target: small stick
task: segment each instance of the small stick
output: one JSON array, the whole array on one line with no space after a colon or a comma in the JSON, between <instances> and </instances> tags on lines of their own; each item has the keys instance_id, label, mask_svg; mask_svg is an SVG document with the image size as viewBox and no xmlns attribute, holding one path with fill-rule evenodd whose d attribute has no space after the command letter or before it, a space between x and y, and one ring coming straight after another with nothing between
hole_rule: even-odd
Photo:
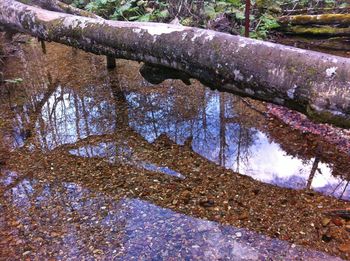
<instances>
[{"instance_id":1,"label":"small stick","mask_svg":"<svg viewBox=\"0 0 350 261\"><path fill-rule=\"evenodd\" d=\"M40 42L43 54L47 54L46 45L44 40L39 38L38 39L39 43Z\"/></svg>"},{"instance_id":2,"label":"small stick","mask_svg":"<svg viewBox=\"0 0 350 261\"><path fill-rule=\"evenodd\" d=\"M250 16L251 2L250 0L246 0L245 15L245 37L249 37L250 25Z\"/></svg>"},{"instance_id":3,"label":"small stick","mask_svg":"<svg viewBox=\"0 0 350 261\"><path fill-rule=\"evenodd\" d=\"M112 69L116 68L116 62L115 57L110 56L106 56L107 58L107 67L108 69Z\"/></svg>"}]
</instances>

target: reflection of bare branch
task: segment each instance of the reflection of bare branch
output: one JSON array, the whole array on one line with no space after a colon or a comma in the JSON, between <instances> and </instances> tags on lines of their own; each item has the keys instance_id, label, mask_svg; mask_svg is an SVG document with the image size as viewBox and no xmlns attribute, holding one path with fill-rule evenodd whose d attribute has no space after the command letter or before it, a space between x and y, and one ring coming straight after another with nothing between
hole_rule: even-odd
<instances>
[{"instance_id":1,"label":"reflection of bare branch","mask_svg":"<svg viewBox=\"0 0 350 261\"><path fill-rule=\"evenodd\" d=\"M33 135L35 135L35 125L39 116L42 112L42 109L56 89L58 82L51 82L51 78L50 74L48 74L49 84L47 89L43 97L40 101L40 102L35 105L34 108L34 109L30 115L29 122L26 128L26 130L30 132ZM30 143L33 137L32 137L27 140L26 139L26 144Z\"/></svg>"},{"instance_id":2,"label":"reflection of bare branch","mask_svg":"<svg viewBox=\"0 0 350 261\"><path fill-rule=\"evenodd\" d=\"M347 181L346 185L345 185L344 189L341 194L339 198L341 199L343 196L348 186L350 181Z\"/></svg>"},{"instance_id":3,"label":"reflection of bare branch","mask_svg":"<svg viewBox=\"0 0 350 261\"><path fill-rule=\"evenodd\" d=\"M5 192L13 189L14 188L15 188L20 184L26 179L32 178L33 177L33 173L31 172L29 172L24 175L22 175L15 180L14 182L5 188L1 190L0 188L0 194L3 195L4 195Z\"/></svg>"},{"instance_id":4,"label":"reflection of bare branch","mask_svg":"<svg viewBox=\"0 0 350 261\"><path fill-rule=\"evenodd\" d=\"M225 166L226 164L226 157L225 152L227 144L226 141L226 133L225 114L225 95L224 93L220 93L219 101L220 105L220 111L219 115L220 121L220 129L219 133L220 139L220 143L219 148L220 146L219 155L219 163L221 166Z\"/></svg>"},{"instance_id":5,"label":"reflection of bare branch","mask_svg":"<svg viewBox=\"0 0 350 261\"><path fill-rule=\"evenodd\" d=\"M320 158L317 156L314 161L310 174L308 180L306 188L309 189L311 189L312 182L315 175L317 169L320 162Z\"/></svg>"},{"instance_id":6,"label":"reflection of bare branch","mask_svg":"<svg viewBox=\"0 0 350 261\"><path fill-rule=\"evenodd\" d=\"M344 181L345 180L341 180L339 183L334 189L331 194L331 195L335 195L334 194L336 191Z\"/></svg>"}]
</instances>

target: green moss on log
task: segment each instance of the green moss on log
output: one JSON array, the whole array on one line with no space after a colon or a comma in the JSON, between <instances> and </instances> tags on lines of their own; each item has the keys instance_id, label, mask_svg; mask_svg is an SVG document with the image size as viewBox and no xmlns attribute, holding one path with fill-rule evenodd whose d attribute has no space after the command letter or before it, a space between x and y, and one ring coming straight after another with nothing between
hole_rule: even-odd
<instances>
[{"instance_id":1,"label":"green moss on log","mask_svg":"<svg viewBox=\"0 0 350 261\"><path fill-rule=\"evenodd\" d=\"M297 26L294 26L286 28L287 33L293 34L304 35L325 36L350 36L350 28L339 28L327 26L321 27L309 27Z\"/></svg>"},{"instance_id":2,"label":"green moss on log","mask_svg":"<svg viewBox=\"0 0 350 261\"><path fill-rule=\"evenodd\" d=\"M286 24L293 25L328 25L332 24L343 25L350 25L350 14L324 14L320 15L306 15L286 16L280 17L279 20L280 23L286 25Z\"/></svg>"}]
</instances>

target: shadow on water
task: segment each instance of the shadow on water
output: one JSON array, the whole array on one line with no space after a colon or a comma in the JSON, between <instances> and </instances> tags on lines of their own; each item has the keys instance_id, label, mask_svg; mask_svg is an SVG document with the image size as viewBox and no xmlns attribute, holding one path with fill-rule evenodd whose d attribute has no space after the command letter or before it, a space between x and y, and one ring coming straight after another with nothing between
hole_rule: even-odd
<instances>
[{"instance_id":1,"label":"shadow on water","mask_svg":"<svg viewBox=\"0 0 350 261\"><path fill-rule=\"evenodd\" d=\"M43 241L46 246L39 255L65 258L80 255L89 258L96 256L121 258L127 260L135 255L141 258L203 258L209 260L224 258L256 259L277 257L290 258L300 255L329 260L328 256L290 244L286 240L323 250L317 243L323 232L315 232L314 224L319 218L323 207L345 207L347 203L311 192L309 189L344 199L350 198L347 186L349 157L318 137L296 131L266 115L266 105L229 94L212 91L195 81L190 87L175 79L158 85L150 85L138 73L140 64L119 60L117 70L107 72L100 57L77 52L65 47L49 44L48 56L44 56L34 47L21 48L17 57L8 63L5 73L7 77L22 77L24 84L6 84L0 91L0 113L5 116L0 122L1 153L9 155L2 172L0 188L2 192L0 207L6 214L0 217L0 226L13 246L3 255L31 255ZM303 233L310 233L308 243L303 238ZM31 237L40 239L29 243ZM86 238L96 238L88 243ZM260 232L270 236L264 236L255 232Z\"/></svg>"}]
</instances>

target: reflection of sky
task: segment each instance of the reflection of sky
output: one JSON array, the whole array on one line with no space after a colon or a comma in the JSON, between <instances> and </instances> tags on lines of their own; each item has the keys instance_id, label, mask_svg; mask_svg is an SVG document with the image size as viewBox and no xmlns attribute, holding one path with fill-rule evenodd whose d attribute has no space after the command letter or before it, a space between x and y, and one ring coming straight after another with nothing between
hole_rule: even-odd
<instances>
[{"instance_id":1,"label":"reflection of sky","mask_svg":"<svg viewBox=\"0 0 350 261\"><path fill-rule=\"evenodd\" d=\"M84 94L85 96L81 97L72 90L59 86L55 92L51 96L43 107L42 110L42 119L45 125L46 129L41 141L44 148L51 149L63 144L73 143L80 139L84 138L90 135L98 135L108 133L113 130L115 123L113 119L114 107L116 106L108 101L109 96L105 97L100 97L99 88L105 87L104 86L88 88ZM39 119L37 123L38 130L41 123Z\"/></svg>"},{"instance_id":2,"label":"reflection of sky","mask_svg":"<svg viewBox=\"0 0 350 261\"><path fill-rule=\"evenodd\" d=\"M106 86L97 86L93 88L88 87L84 92L84 97L70 89L60 87L56 90L42 109L42 122L38 121L37 126L44 124L46 128L44 132L39 135L44 148L52 149L60 145L75 142L90 135L98 135L116 132L117 106L127 106L129 117L129 125L149 142L155 141L160 135L164 133L178 144L183 144L190 139L193 150L211 161L264 182L284 187L297 188L305 188L312 166L314 159L306 161L286 155L279 145L269 140L266 134L253 127L245 127L244 122L240 123L234 106L236 102L234 96L225 94L224 98L220 93L207 90L204 95L206 106L199 106L188 97L187 103L182 103L183 108L178 108L179 104L176 103L177 93L170 87L166 93L153 93L149 95L135 92L131 92L126 95L127 104L116 103L111 97L111 93L103 91ZM312 188L319 191L340 195L346 184L331 175L332 171L331 167L320 162L312 183ZM91 156L98 154L112 162L126 149L125 144L102 144L80 148L70 152L73 154ZM131 159L134 155L129 156L128 162L143 169L155 171L183 178L182 174L165 167L161 167L151 162L143 162L136 158ZM348 198L347 191L342 198ZM231 121L223 123L227 119L231 119ZM220 103L225 105L220 107Z\"/></svg>"},{"instance_id":3,"label":"reflection of sky","mask_svg":"<svg viewBox=\"0 0 350 261\"><path fill-rule=\"evenodd\" d=\"M258 141L252 147L252 151L254 152L249 159L249 163L242 168L241 172L246 173L256 179L261 181L290 187L294 187L296 186L301 188L305 187L306 183L311 171L314 159L310 161L304 162L297 158L288 155L281 149L279 145L273 142L269 142L265 134L259 132L257 136ZM330 184L335 185L339 184L340 181L331 175L332 171L326 164L320 163L317 168L320 169L321 173L317 172L312 183L312 187L316 189L326 186ZM293 184L283 184L283 182L288 182L292 177L296 177ZM294 182L300 182L300 184L295 184Z\"/></svg>"},{"instance_id":4,"label":"reflection of sky","mask_svg":"<svg viewBox=\"0 0 350 261\"><path fill-rule=\"evenodd\" d=\"M31 237L24 236L22 240L27 244L32 243L31 238L41 236L40 247L37 251L38 258L49 250L58 252L57 258L69 259L78 257L92 259L93 255L91 248L85 244L93 244L92 249L101 249L107 259L118 258L118 260L190 260L194 259L207 260L267 260L274 259L293 260L297 257L309 260L341 260L319 252L305 249L299 246L292 245L286 241L271 238L242 228L238 228L192 217L169 210L139 199L124 199L117 201L101 193L94 193L73 183L51 184L45 184L41 188L42 183L35 180L24 180L5 194L5 198L12 205L17 221L26 223L26 230L31 232ZM53 231L61 235L54 239L43 235L52 235ZM0 229L7 231L6 223L0 222ZM100 240L91 240L98 236ZM38 217L45 218L38 222ZM37 210L41 214L35 214Z\"/></svg>"},{"instance_id":5,"label":"reflection of sky","mask_svg":"<svg viewBox=\"0 0 350 261\"><path fill-rule=\"evenodd\" d=\"M199 115L194 121L184 120L177 122L170 122L166 121L172 116L165 113L169 111L168 105L157 109L163 112L157 112L151 116L156 118L158 135L165 133L177 143L182 144L193 134L192 146L193 150L201 155L214 162L232 169L260 181L285 187L294 188L305 188L311 171L314 159L306 161L287 155L278 144L270 141L264 133L253 128L248 128L238 123L226 123L225 132L225 139L226 145L224 149L225 155L225 162L220 164L219 156L220 152L220 102L219 93L214 93L209 91L207 106L205 109L206 121L204 125L203 116ZM311 187L316 190L339 196L345 185L345 183L337 187L341 183L341 179L332 176L332 169L324 163L319 163L317 171L313 179ZM154 129L151 124L140 124L136 119L130 118L131 124L148 142L153 142L157 137ZM232 99L228 99L225 105L225 110L224 114L226 118L235 117L234 107L228 105L233 102ZM129 96L130 104L135 104L135 99L137 99L137 93ZM247 139L240 141L237 137L240 133L246 135ZM241 142L240 154L237 158L238 152L238 142ZM349 194L345 193L342 198L348 198ZM146 118L151 114L148 112L143 116ZM163 115L158 118L153 115ZM137 110L140 110L139 105Z\"/></svg>"}]
</instances>

